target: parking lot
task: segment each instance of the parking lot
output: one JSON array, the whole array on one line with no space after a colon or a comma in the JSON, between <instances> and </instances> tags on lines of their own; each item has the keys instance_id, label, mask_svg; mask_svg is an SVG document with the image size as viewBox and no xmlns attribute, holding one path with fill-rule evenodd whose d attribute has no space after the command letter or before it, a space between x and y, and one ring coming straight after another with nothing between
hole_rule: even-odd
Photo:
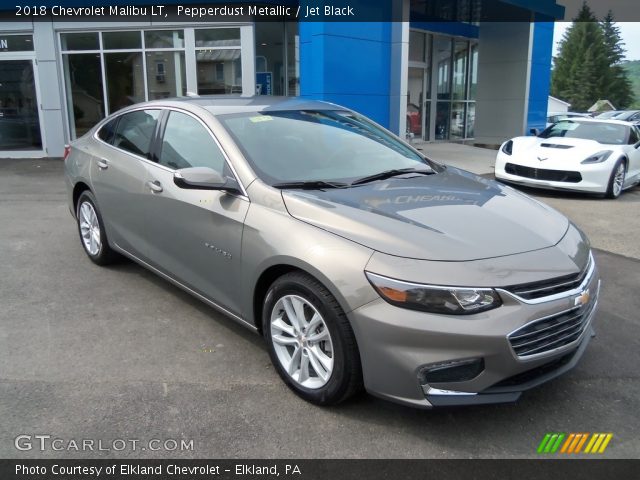
<instances>
[{"instance_id":1,"label":"parking lot","mask_svg":"<svg viewBox=\"0 0 640 480\"><path fill-rule=\"evenodd\" d=\"M597 334L575 371L525 394L517 404L426 411L416 410L362 395L336 408L321 408L305 403L288 390L272 368L262 339L134 263L124 261L110 268L98 268L87 259L78 240L76 228L67 207L60 160L1 160L0 165L0 416L0 458L73 457L139 457L358 458L535 457L538 444L546 432L612 432L614 436L604 456L611 458L640 458L639 422L640 390L638 367L640 363L640 186L614 202L577 195L531 192L569 216L591 236L603 281L600 310L595 326ZM67 440L160 439L193 440L193 450L167 452L160 450L86 451L16 450L13 439L20 435L49 435Z\"/></svg>"}]
</instances>

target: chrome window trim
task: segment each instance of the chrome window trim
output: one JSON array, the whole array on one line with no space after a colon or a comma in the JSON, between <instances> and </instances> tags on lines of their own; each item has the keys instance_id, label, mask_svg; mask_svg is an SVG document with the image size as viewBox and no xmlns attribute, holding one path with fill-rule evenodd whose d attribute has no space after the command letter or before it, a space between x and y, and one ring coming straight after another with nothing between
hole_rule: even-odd
<instances>
[{"instance_id":1,"label":"chrome window trim","mask_svg":"<svg viewBox=\"0 0 640 480\"><path fill-rule=\"evenodd\" d=\"M222 153L226 163L236 180L242 191L241 195L231 195L251 201L245 187L239 177L229 157L211 129L205 122L196 115L186 110L171 106L153 106L147 105L128 109L119 113L108 116L95 126L95 130L92 135L93 138L102 144L107 146L119 152L124 153L136 159L140 160L174 174L179 170L170 168L136 154L117 147L106 142L99 138L98 133L106 123L126 114L137 111L146 110L174 111L186 114L198 121L205 129L214 141Z\"/></svg>"},{"instance_id":2,"label":"chrome window trim","mask_svg":"<svg viewBox=\"0 0 640 480\"><path fill-rule=\"evenodd\" d=\"M573 289L547 296L529 300L519 296L503 288L494 288L502 295L506 295L517 300L522 303L531 305L535 305L547 302L549 302L565 298L582 293L586 286L591 281L596 267L592 252L590 252L588 264L589 266L587 273L580 285Z\"/></svg>"}]
</instances>

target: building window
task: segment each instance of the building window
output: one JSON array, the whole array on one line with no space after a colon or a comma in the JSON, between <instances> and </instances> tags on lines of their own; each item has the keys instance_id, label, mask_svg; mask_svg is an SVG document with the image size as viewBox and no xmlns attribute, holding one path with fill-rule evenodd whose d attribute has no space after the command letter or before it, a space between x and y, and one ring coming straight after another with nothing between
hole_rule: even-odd
<instances>
[{"instance_id":1,"label":"building window","mask_svg":"<svg viewBox=\"0 0 640 480\"><path fill-rule=\"evenodd\" d=\"M186 95L186 80L184 30L155 30L143 31L78 32L59 34L67 102L67 108L72 139L85 133L102 118L126 106L143 101Z\"/></svg>"},{"instance_id":2,"label":"building window","mask_svg":"<svg viewBox=\"0 0 640 480\"><path fill-rule=\"evenodd\" d=\"M199 29L195 31L196 58L197 70L197 84L198 94L219 94L242 93L242 78L240 36L240 28L217 28L213 29Z\"/></svg>"},{"instance_id":3,"label":"building window","mask_svg":"<svg viewBox=\"0 0 640 480\"><path fill-rule=\"evenodd\" d=\"M474 137L475 101L477 86L478 47L476 42L440 35L433 35L426 32L411 31L409 49L407 132L418 138L425 140L460 140ZM430 97L433 89L435 98Z\"/></svg>"},{"instance_id":4,"label":"building window","mask_svg":"<svg viewBox=\"0 0 640 480\"><path fill-rule=\"evenodd\" d=\"M32 51L34 50L33 43L33 39L32 35L4 35L0 37L0 52L13 52Z\"/></svg>"},{"instance_id":5,"label":"building window","mask_svg":"<svg viewBox=\"0 0 640 480\"><path fill-rule=\"evenodd\" d=\"M299 94L299 47L298 26L297 22L255 22L256 75L256 93L260 95L295 96Z\"/></svg>"}]
</instances>

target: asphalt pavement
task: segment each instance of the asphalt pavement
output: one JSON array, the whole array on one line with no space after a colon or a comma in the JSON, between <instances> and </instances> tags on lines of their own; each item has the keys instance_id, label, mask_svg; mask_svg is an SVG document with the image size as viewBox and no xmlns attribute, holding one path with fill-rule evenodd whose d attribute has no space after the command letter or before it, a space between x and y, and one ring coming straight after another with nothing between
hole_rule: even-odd
<instances>
[{"instance_id":1,"label":"asphalt pavement","mask_svg":"<svg viewBox=\"0 0 640 480\"><path fill-rule=\"evenodd\" d=\"M303 402L286 388L271 365L262 339L139 266L127 261L105 269L94 265L85 256L66 203L61 161L51 160L0 160L0 419L0 458L170 457L175 458L231 457L236 458L471 458L536 457L536 448L546 432L612 432L614 437L603 456L609 458L639 458L640 350L640 261L631 257L640 229L636 222L617 248L621 255L598 249L595 253L603 281L600 310L595 323L597 333L581 362L571 373L524 394L517 404L421 411L380 400L364 394L336 408L319 408ZM598 213L616 225L630 222L619 214L622 204L638 211L640 196L631 191L620 202L597 200ZM144 449L150 439L184 441L192 447L186 450L133 450L131 440L139 440L137 446ZM111 451L77 451L69 446L84 439L99 441ZM40 449L35 434L60 438L62 450ZM592 205L584 200L551 196L561 209L579 209L577 205ZM587 231L593 228L586 213L578 224ZM126 440L128 447L116 452L117 440Z\"/></svg>"}]
</instances>

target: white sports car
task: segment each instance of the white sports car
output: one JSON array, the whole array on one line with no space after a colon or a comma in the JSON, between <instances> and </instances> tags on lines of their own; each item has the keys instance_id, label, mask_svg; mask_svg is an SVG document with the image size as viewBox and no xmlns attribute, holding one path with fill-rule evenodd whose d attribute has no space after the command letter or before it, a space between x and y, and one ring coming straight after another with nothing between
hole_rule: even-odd
<instances>
[{"instance_id":1,"label":"white sports car","mask_svg":"<svg viewBox=\"0 0 640 480\"><path fill-rule=\"evenodd\" d=\"M536 136L516 137L502 144L497 156L495 170L495 177L500 180L540 188L579 191L604 194L609 198L617 198L624 190L632 187L640 182L640 131L637 126L627 122L612 120L582 119L573 118L560 121L550 126Z\"/></svg>"}]
</instances>

